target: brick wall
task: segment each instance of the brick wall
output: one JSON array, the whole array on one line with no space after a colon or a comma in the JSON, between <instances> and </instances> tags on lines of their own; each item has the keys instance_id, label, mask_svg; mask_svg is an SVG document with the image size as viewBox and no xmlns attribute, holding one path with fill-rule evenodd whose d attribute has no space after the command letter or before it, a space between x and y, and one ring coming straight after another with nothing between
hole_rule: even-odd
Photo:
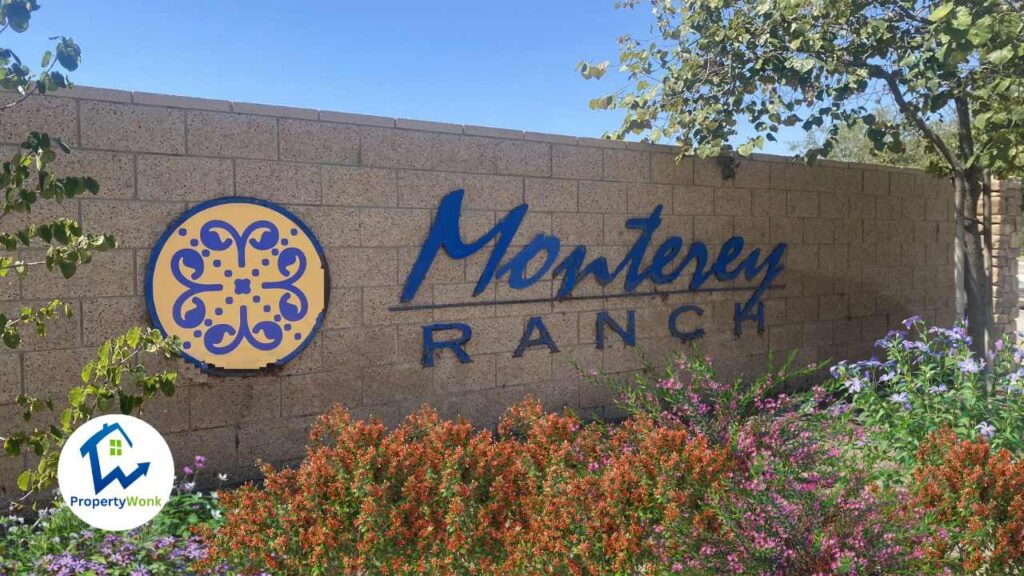
<instances>
[{"instance_id":1,"label":"brick wall","mask_svg":"<svg viewBox=\"0 0 1024 576\"><path fill-rule=\"evenodd\" d=\"M831 163L812 168L767 155L741 161L735 179L723 180L717 163L689 158L677 165L669 148L575 137L80 87L69 97L34 98L0 115L0 141L13 145L31 128L63 135L76 151L58 162L63 170L96 176L103 186L100 196L52 206L45 202L31 217L38 222L60 215L78 216L89 230L116 233L121 248L101 255L66 283L35 270L27 280L0 280L0 307L10 309L60 296L74 304L75 318L53 324L48 339L31 337L17 353L0 352L0 420L16 423L15 394L58 395L76 382L81 368L101 341L134 324L147 323L142 285L149 250L172 219L195 203L220 196L245 195L277 201L305 219L325 247L333 280L330 304L322 332L300 357L275 374L244 378L211 378L179 362L180 386L174 398L151 403L144 416L165 433L178 459L201 451L214 469L251 475L256 457L279 463L300 457L307 427L315 416L336 402L391 423L426 401L448 416L462 414L482 424L493 423L506 406L531 393L551 408L567 405L600 413L612 404L608 394L581 382L569 362L617 373L638 367L638 356L613 336L603 351L594 347L596 312L636 310L638 346L655 358L682 348L666 329L667 314L679 304L700 304L707 335L700 343L730 374L762 368L769 350L799 348L801 361L869 356L872 342L912 313L946 325L953 320L951 191L948 183L917 172ZM531 208L514 243L521 245L539 231L559 235L565 245L586 244L590 254L622 257L635 235L624 228L624 220L664 205L662 236L671 233L717 246L736 233L758 248L788 243L787 268L766 300L767 331L761 335L751 326L740 339L732 335L733 294L708 294L507 305L419 312L390 313L442 195L458 187L466 190L465 234L480 235L512 207L527 201ZM422 325L441 320L462 320L473 326L472 363L459 365L449 354L428 370L420 365ZM436 264L417 302L440 303L466 300L483 264L483 257ZM512 357L528 316L541 315L561 350L532 349L521 358ZM482 298L498 299L548 297L554 289L550 280L521 292L493 286ZM14 466L0 461L0 477L9 482ZM599 285L582 285L576 293L602 295Z\"/></svg>"}]
</instances>

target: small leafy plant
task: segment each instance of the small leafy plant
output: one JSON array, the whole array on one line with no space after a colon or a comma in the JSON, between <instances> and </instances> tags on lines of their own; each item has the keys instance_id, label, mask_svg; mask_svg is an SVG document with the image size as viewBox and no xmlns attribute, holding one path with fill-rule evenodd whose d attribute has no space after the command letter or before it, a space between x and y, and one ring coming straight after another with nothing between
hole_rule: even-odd
<instances>
[{"instance_id":1,"label":"small leafy plant","mask_svg":"<svg viewBox=\"0 0 1024 576\"><path fill-rule=\"evenodd\" d=\"M806 380L824 367L825 362L803 367L794 367L796 351L789 353L780 365L775 366L774 355L770 355L766 371L749 383L741 377L729 382L723 382L718 378L712 358L702 354L695 345L689 354L680 355L661 370L646 361L644 368L627 381L595 371L579 371L580 375L593 384L613 390L617 396L617 404L628 414L651 416L665 425L682 425L705 434L718 441L725 441L736 426L758 413L763 408L760 404L764 399L776 396L791 383Z\"/></svg>"},{"instance_id":2,"label":"small leafy plant","mask_svg":"<svg viewBox=\"0 0 1024 576\"><path fill-rule=\"evenodd\" d=\"M862 450L875 461L890 463L889 474L908 474L916 461L918 449L929 435L948 428L962 439L985 440L994 448L1004 448L1018 456L1024 454L1024 349L1007 344L1007 340L998 340L988 358L978 358L971 352L969 336L961 325L951 328L927 327L918 316L904 320L905 330L893 331L876 343L880 356L855 363L840 363L832 368L831 392L849 404L844 416L867 432Z\"/></svg>"}]
</instances>

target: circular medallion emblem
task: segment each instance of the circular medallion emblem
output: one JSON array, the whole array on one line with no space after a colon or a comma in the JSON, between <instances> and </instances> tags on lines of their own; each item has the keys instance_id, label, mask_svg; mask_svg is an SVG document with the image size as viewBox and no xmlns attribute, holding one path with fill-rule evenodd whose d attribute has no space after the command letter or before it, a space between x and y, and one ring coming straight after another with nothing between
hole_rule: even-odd
<instances>
[{"instance_id":1,"label":"circular medallion emblem","mask_svg":"<svg viewBox=\"0 0 1024 576\"><path fill-rule=\"evenodd\" d=\"M257 370L286 363L302 351L318 330L324 314L329 293L327 268L321 247L309 228L292 213L271 202L234 196L202 203L192 208L167 229L151 255L146 278L146 293L152 323L166 335L178 336L183 342L183 355L205 371Z\"/></svg>"}]
</instances>

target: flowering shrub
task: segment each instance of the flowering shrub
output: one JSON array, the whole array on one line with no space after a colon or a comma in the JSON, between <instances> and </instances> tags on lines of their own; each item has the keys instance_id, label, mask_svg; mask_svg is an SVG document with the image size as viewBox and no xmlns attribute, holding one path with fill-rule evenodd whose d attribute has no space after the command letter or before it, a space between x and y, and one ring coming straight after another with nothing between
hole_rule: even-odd
<instances>
[{"instance_id":1,"label":"flowering shrub","mask_svg":"<svg viewBox=\"0 0 1024 576\"><path fill-rule=\"evenodd\" d=\"M884 359L835 366L835 380L802 393L785 393L793 378L806 378L819 367L793 368L792 358L750 383L720 381L710 359L697 353L682 356L660 373L648 368L627 384L595 373L592 378L617 389L630 417L614 426L582 422L573 415L545 414L534 400L510 408L494 433L459 422L443 421L426 406L390 433L380 422L355 421L340 407L321 417L311 431L306 458L297 469L263 468L266 480L217 497L194 492L195 476L206 465L201 456L191 462L173 500L149 527L125 534L102 536L89 531L63 508L43 518L34 530L6 520L0 544L0 574L166 574L191 573L269 575L345 574L594 575L612 574L863 575L975 574L983 576L1024 574L1024 460L1020 459L1019 381L1024 352L1003 345L982 363L969 355L963 330L928 329L912 318L915 337L900 331L879 342ZM912 440L890 446L901 434Z\"/></svg>"},{"instance_id":2,"label":"flowering shrub","mask_svg":"<svg viewBox=\"0 0 1024 576\"><path fill-rule=\"evenodd\" d=\"M647 415L668 426L682 426L724 443L738 431L737 427L762 411L764 400L777 396L791 381L804 379L821 369L823 365L794 367L795 352L788 355L780 366L774 367L770 357L768 370L749 384L739 378L730 383L718 381L712 358L700 354L695 347L693 355L682 355L660 372L649 364L630 381L625 382L614 376L610 377L595 371L581 374L593 384L611 389L618 394L618 403L627 413Z\"/></svg>"},{"instance_id":3,"label":"flowering shrub","mask_svg":"<svg viewBox=\"0 0 1024 576\"><path fill-rule=\"evenodd\" d=\"M995 450L985 441L960 440L950 429L930 434L919 451L921 465L914 473L915 492L907 505L908 514L922 514L922 524L930 530L924 546L933 573L950 572L979 573L989 575L1024 573L1024 461L1015 460L1007 450Z\"/></svg>"},{"instance_id":4,"label":"flowering shrub","mask_svg":"<svg viewBox=\"0 0 1024 576\"><path fill-rule=\"evenodd\" d=\"M719 381L711 359L698 353L681 356L660 375L649 368L628 383L601 376L593 378L619 392L621 405L629 412L656 414L664 426L700 431L730 455L733 470L725 489L716 494L718 521L727 528L728 537L704 545L700 559L690 567L698 574L713 568L721 573L754 574L891 574L910 569L914 561L908 553L913 544L913 529L897 514L899 501L895 494L876 491L870 472L841 448L858 441L850 427L836 424L835 409L825 391L818 387L810 393L790 395L780 392L792 379L804 379L821 366L793 367L793 353L780 365L748 384L739 379L729 383Z\"/></svg>"},{"instance_id":5,"label":"flowering shrub","mask_svg":"<svg viewBox=\"0 0 1024 576\"><path fill-rule=\"evenodd\" d=\"M962 326L951 329L928 327L917 316L903 322L908 331L893 331L876 343L882 357L850 364L840 363L832 368L833 381L830 386L833 393L849 402L848 417L868 430L863 451L876 461L893 463L889 475L906 475L912 470L919 447L929 435L943 428L949 428L963 439L986 439L994 448L1005 448L1018 456L1024 453L1024 349L1006 345L1004 339L995 343L995 349L988 359L976 359L969 350L970 340Z\"/></svg>"},{"instance_id":6,"label":"flowering shrub","mask_svg":"<svg viewBox=\"0 0 1024 576\"><path fill-rule=\"evenodd\" d=\"M536 402L525 402L511 409L494 437L489 431L474 432L469 423L442 422L429 408L413 414L391 434L379 423L353 421L343 409L335 409L316 424L307 456L298 470L266 470L265 487L248 486L224 498L226 524L215 534L210 562L242 567L242 573L305 574L593 574L680 571L700 561L702 545L723 531L708 498L725 483L729 465L727 454L684 430L659 427L649 418L634 418L609 431L597 425L584 425L572 416L544 415Z\"/></svg>"},{"instance_id":7,"label":"flowering shrub","mask_svg":"<svg viewBox=\"0 0 1024 576\"><path fill-rule=\"evenodd\" d=\"M196 478L205 462L202 456L196 456L195 461L187 467L181 483L164 508L151 523L127 532L104 532L90 528L63 505L42 511L37 519L30 523L17 516L0 517L0 576L30 575L35 576L65 576L88 574L108 576L177 575L192 573L192 564L208 555L205 539L192 534L197 526L215 527L219 524L220 510L217 492L201 493L194 490ZM209 571L214 574L229 574L225 568L216 566Z\"/></svg>"},{"instance_id":8,"label":"flowering shrub","mask_svg":"<svg viewBox=\"0 0 1024 576\"><path fill-rule=\"evenodd\" d=\"M305 574L594 574L679 573L796 574L913 573L912 539L893 494L874 491L867 473L857 473L834 443L847 440L837 433L813 434L829 417L817 407L824 399L820 389L817 397L757 399L735 419L721 418L726 434L714 440L679 423L666 426L640 414L611 429L581 423L572 416L544 415L537 404L529 401L513 408L500 424L497 437L463 423L443 422L427 408L413 415L389 435L381 424L354 421L340 408L321 419L311 435L311 448L299 469L277 471L267 468L264 488L249 486L224 497L226 524L214 535L210 563L242 567L242 573ZM659 386L663 389L692 389L695 398L720 387L701 359L702 376Z\"/></svg>"}]
</instances>

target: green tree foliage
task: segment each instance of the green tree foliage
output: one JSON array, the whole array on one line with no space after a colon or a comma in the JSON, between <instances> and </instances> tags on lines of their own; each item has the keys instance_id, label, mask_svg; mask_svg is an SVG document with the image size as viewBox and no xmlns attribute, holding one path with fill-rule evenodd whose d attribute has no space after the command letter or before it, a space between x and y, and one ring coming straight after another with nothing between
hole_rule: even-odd
<instances>
[{"instance_id":1,"label":"green tree foliage","mask_svg":"<svg viewBox=\"0 0 1024 576\"><path fill-rule=\"evenodd\" d=\"M906 127L901 137L904 148L900 151L892 151L887 149L877 150L869 139L865 138L864 133L867 127L859 121L851 127L841 126L834 139L835 144L829 157L834 160L870 164L878 164L906 168L918 168L933 172L944 172L948 171L942 158L927 142L916 129ZM820 148L829 137L827 130L819 128L806 133L803 141L790 143L788 149L801 156L811 149ZM956 126L952 121L944 121L933 123L932 129L943 138L952 141L956 139ZM894 123L898 112L888 107L878 107L873 112L876 117L887 123Z\"/></svg>"},{"instance_id":2,"label":"green tree foliage","mask_svg":"<svg viewBox=\"0 0 1024 576\"><path fill-rule=\"evenodd\" d=\"M962 280L970 331L978 350L984 348L993 331L989 251L991 240L987 208L992 179L1018 176L1024 166L1024 8L1023 0L647 0L625 0L618 5L629 8L648 3L654 18L653 39L644 42L627 35L620 39L620 61L631 82L623 91L592 101L592 107L621 109L626 112L620 128L608 134L614 139L638 134L649 140L675 142L684 152L710 157L732 149L744 156L777 139L781 128L794 125L825 136L802 155L809 161L834 154L842 129L858 129L878 152L903 153L907 132L914 131L941 160L954 181L957 221L957 248L963 256ZM585 78L602 77L608 63L580 65ZM946 117L956 124L955 135L943 135L932 128ZM881 101L899 112L888 119L873 112ZM740 139L741 127L752 126L754 135Z\"/></svg>"},{"instance_id":3,"label":"green tree foliage","mask_svg":"<svg viewBox=\"0 0 1024 576\"><path fill-rule=\"evenodd\" d=\"M3 438L3 449L8 455L17 456L27 448L40 458L35 470L26 470L18 477L18 487L23 490L41 490L55 482L60 450L65 441L80 423L94 416L116 410L127 415L141 407L145 400L160 394L169 396L174 394L176 373L169 371L159 371L151 375L143 361L143 355L155 355L169 358L179 351L179 342L165 339L158 330L133 327L125 334L104 342L99 349L95 359L86 364L81 375L82 384L69 388L66 407L58 406L52 399L18 395L17 402L24 410L24 418L29 421L38 413L54 412L60 409L58 422L38 427L29 432L15 432Z\"/></svg>"},{"instance_id":4,"label":"green tree foliage","mask_svg":"<svg viewBox=\"0 0 1024 576\"><path fill-rule=\"evenodd\" d=\"M30 217L33 207L42 202L62 202L85 194L96 195L101 185L89 176L58 176L52 168L59 155L73 152L59 137L32 131L14 154L1 165L0 176L0 279L13 274L23 277L25 285L50 281L29 271L40 268L70 278L97 253L117 247L112 235L85 232L78 221L66 217L40 224L6 226L14 216L23 222ZM139 409L145 399L157 394L173 395L176 374L167 370L149 374L143 358L147 355L170 357L178 352L178 341L164 338L155 330L132 328L125 335L106 341L82 373L82 386L70 386L66 403L23 395L17 398L27 422L41 412L61 411L47 422L36 421L31 429L0 436L5 454L19 457L28 448L40 458L36 469L24 473L17 479L21 490L40 490L54 482L60 447L79 423L95 414L117 409L126 414ZM41 72L33 72L12 50L0 47L0 87L15 96L0 108L0 121L4 112L29 97L72 87L65 73L76 70L81 60L81 50L70 37L53 37L56 47L41 57ZM0 341L11 350L22 344L22 330L30 329L45 337L48 320L72 314L72 307L56 299L41 307L26 307L13 316L0 313ZM40 8L36 0L1 0L0 5L0 31L26 32L33 12Z\"/></svg>"}]
</instances>

